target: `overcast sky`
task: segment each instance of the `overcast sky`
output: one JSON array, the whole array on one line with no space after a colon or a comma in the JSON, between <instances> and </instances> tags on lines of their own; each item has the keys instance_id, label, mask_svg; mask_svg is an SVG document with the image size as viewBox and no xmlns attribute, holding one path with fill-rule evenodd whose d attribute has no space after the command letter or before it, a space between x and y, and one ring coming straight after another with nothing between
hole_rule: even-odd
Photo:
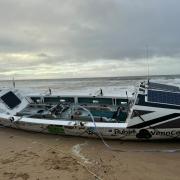
<instances>
[{"instance_id":1,"label":"overcast sky","mask_svg":"<svg viewBox=\"0 0 180 180\"><path fill-rule=\"evenodd\" d=\"M12 75L19 79L46 78L94 77L97 76L114 76L147 75L147 62L149 60L150 74L180 74L180 0L0 0L0 79L12 79ZM147 48L149 59L146 58L146 52Z\"/></svg>"}]
</instances>

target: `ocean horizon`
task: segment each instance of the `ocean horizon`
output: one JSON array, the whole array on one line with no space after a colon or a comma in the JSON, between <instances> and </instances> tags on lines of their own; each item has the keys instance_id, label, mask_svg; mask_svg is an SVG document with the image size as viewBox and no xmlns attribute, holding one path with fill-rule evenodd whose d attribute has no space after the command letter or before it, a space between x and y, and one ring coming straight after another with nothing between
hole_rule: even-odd
<instances>
[{"instance_id":1,"label":"ocean horizon","mask_svg":"<svg viewBox=\"0 0 180 180\"><path fill-rule=\"evenodd\" d=\"M52 79L35 79L21 80L17 80L15 79L16 88L22 90L24 93L29 94L43 94L47 93L50 87L54 95L55 94L78 95L92 95L96 93L99 89L103 89L104 95L117 96L126 96L126 90L129 94L127 95L131 96L135 89L135 86L141 81L147 80L149 78L146 76L123 76L121 77L107 77L85 78L74 78ZM179 86L180 88L180 75L152 75L154 76L149 76L150 81L172 85ZM13 80L0 80L1 86L1 88L9 88L13 87Z\"/></svg>"},{"instance_id":2,"label":"ocean horizon","mask_svg":"<svg viewBox=\"0 0 180 180\"><path fill-rule=\"evenodd\" d=\"M41 78L33 79L35 78L29 79L31 78L27 79L17 79L12 76L12 79L0 79L0 83L2 81L12 81L13 77L16 81L32 81L49 80L71 80L88 79L112 79L110 78L117 79L125 80L132 79L148 79L148 78L152 79L152 78L154 79L162 77L163 78L180 78L180 74L168 74L166 75L152 75L146 76L148 75L143 75L127 76L110 76L94 77L78 77L74 78L76 77L68 78L70 77L66 78L67 77L63 78Z\"/></svg>"}]
</instances>

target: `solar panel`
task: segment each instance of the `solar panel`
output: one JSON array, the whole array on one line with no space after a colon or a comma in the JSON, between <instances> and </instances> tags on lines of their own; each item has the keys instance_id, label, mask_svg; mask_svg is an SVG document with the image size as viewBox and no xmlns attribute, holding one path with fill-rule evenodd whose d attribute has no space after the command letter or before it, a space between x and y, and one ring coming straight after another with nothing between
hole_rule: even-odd
<instances>
[{"instance_id":1,"label":"solar panel","mask_svg":"<svg viewBox=\"0 0 180 180\"><path fill-rule=\"evenodd\" d=\"M10 108L13 109L14 108L21 103L21 100L11 91L9 91L9 92L2 96L1 97L1 98L6 105Z\"/></svg>"},{"instance_id":2,"label":"solar panel","mask_svg":"<svg viewBox=\"0 0 180 180\"><path fill-rule=\"evenodd\" d=\"M160 91L152 90L148 90L148 101L151 102L161 103L165 104L180 105L180 92L168 92Z\"/></svg>"},{"instance_id":3,"label":"solar panel","mask_svg":"<svg viewBox=\"0 0 180 180\"><path fill-rule=\"evenodd\" d=\"M152 89L161 90L175 92L180 92L180 88L175 86L170 85L166 85L162 84L149 82L148 87L148 89Z\"/></svg>"}]
</instances>

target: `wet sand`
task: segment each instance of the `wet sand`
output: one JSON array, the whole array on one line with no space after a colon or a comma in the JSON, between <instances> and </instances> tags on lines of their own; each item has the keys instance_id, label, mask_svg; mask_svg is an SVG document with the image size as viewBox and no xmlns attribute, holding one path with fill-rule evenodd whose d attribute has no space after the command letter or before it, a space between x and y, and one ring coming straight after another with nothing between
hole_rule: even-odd
<instances>
[{"instance_id":1,"label":"wet sand","mask_svg":"<svg viewBox=\"0 0 180 180\"><path fill-rule=\"evenodd\" d=\"M74 137L64 137L56 135L52 135L29 132L1 127L0 130L0 179L5 180L54 180L58 179L63 180L94 180L98 179L107 180L145 180L155 180L159 179L164 180L180 180L180 151L178 152L167 151L167 150L180 149L180 141L155 141L149 142L117 141L107 141L112 147L117 149L120 151L111 151L103 145L101 141L96 139L90 139ZM149 149L153 151L148 152Z\"/></svg>"}]
</instances>

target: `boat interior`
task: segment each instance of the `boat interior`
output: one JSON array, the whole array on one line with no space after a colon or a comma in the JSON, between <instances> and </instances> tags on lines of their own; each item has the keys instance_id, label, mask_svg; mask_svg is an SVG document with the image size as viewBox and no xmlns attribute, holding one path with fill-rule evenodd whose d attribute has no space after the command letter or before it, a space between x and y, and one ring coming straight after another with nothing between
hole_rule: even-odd
<instances>
[{"instance_id":1,"label":"boat interior","mask_svg":"<svg viewBox=\"0 0 180 180\"><path fill-rule=\"evenodd\" d=\"M83 121L92 122L92 118L93 118L95 122L111 122L109 123L116 122L123 123L126 121L128 112L128 101L130 101L126 98L99 97L68 97L62 96L64 97L56 96L42 97L38 96L40 97L28 97L32 100L30 104L25 108L16 114L19 116L44 119L63 120L76 120Z\"/></svg>"}]
</instances>

